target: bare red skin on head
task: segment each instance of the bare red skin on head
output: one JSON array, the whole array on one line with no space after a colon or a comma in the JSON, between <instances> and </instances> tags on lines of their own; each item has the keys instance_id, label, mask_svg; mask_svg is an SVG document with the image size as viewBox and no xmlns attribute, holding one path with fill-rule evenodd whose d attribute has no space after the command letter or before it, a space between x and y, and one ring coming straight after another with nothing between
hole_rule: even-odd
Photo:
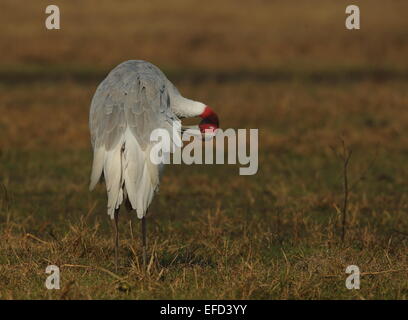
<instances>
[{"instance_id":1,"label":"bare red skin on head","mask_svg":"<svg viewBox=\"0 0 408 320\"><path fill-rule=\"evenodd\" d=\"M203 120L200 122L199 127L201 132L203 133L210 131L212 132L219 128L219 122L217 114L209 107L207 105L203 112L200 116Z\"/></svg>"}]
</instances>

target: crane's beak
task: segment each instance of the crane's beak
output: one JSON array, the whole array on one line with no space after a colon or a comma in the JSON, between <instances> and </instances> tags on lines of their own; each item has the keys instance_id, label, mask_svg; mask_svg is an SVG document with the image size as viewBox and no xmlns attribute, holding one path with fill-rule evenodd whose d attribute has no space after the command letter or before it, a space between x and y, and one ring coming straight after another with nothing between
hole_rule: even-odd
<instances>
[{"instance_id":1,"label":"crane's beak","mask_svg":"<svg viewBox=\"0 0 408 320\"><path fill-rule=\"evenodd\" d=\"M205 110L200 116L202 119L199 125L189 126L182 126L182 133L186 132L191 135L197 136L201 135L204 141L208 140L214 137L217 129L219 128L219 122L217 114L213 111L210 107L206 106Z\"/></svg>"},{"instance_id":2,"label":"crane's beak","mask_svg":"<svg viewBox=\"0 0 408 320\"><path fill-rule=\"evenodd\" d=\"M200 130L203 134L204 133L212 132L219 128L219 120L217 115L210 107L206 106L204 112L199 116L203 119L202 120L199 125Z\"/></svg>"}]
</instances>

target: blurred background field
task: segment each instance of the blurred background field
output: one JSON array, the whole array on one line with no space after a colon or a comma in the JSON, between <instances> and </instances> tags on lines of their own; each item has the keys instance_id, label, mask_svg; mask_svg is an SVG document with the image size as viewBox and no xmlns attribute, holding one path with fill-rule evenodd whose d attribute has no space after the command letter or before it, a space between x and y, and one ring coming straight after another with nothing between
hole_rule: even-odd
<instances>
[{"instance_id":1,"label":"blurred background field","mask_svg":"<svg viewBox=\"0 0 408 320\"><path fill-rule=\"evenodd\" d=\"M408 221L407 217L408 145L408 3L403 0L380 1L374 0L360 3L362 30L349 32L344 25L347 1L322 0L304 1L119 1L54 1L61 9L61 31L47 31L44 26L46 1L27 1L1 0L0 10L0 299L99 299L219 298L272 299L406 299L408 294ZM104 184L91 194L87 189L92 157L89 138L88 117L90 102L97 85L114 66L128 59L146 59L161 68L185 96L207 103L219 113L222 128L259 128L259 170L256 176L238 176L238 166L171 166L167 169L149 221L149 244L151 263L147 274L140 266L139 224L133 216L134 231L130 231L130 216L124 212L121 221L121 270L113 276L113 245L110 222L107 216ZM336 155L341 148L341 138L353 152L349 169L350 181L360 181L350 192L348 229L345 243L340 241L340 209L342 202L342 163ZM62 290L50 291L44 287L45 267L50 264L61 265ZM347 291L345 268L351 264L357 264L363 273L360 290Z\"/></svg>"}]
</instances>

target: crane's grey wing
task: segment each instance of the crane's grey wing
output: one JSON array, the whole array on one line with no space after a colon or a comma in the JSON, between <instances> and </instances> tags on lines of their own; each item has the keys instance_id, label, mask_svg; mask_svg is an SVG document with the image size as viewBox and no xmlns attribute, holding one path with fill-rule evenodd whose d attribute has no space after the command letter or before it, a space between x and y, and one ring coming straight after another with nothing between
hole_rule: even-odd
<instances>
[{"instance_id":1,"label":"crane's grey wing","mask_svg":"<svg viewBox=\"0 0 408 320\"><path fill-rule=\"evenodd\" d=\"M150 141L150 134L155 129L171 126L172 122L179 120L170 109L170 102L166 82L152 72L142 72L139 70L124 70L115 68L101 84L98 88L92 101L90 117L91 142L94 147L103 145L108 151L120 142L126 128L129 128L143 150L146 148Z\"/></svg>"}]
</instances>

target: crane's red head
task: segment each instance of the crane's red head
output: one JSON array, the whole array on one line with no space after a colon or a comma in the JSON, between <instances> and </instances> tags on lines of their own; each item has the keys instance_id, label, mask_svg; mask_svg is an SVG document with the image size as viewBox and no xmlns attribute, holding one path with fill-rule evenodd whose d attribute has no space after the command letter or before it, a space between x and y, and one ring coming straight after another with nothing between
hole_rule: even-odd
<instances>
[{"instance_id":1,"label":"crane's red head","mask_svg":"<svg viewBox=\"0 0 408 320\"><path fill-rule=\"evenodd\" d=\"M202 120L199 125L200 131L203 133L209 132L213 132L217 129L219 128L219 122L217 114L213 111L210 107L206 106L203 112L200 116Z\"/></svg>"}]
</instances>

